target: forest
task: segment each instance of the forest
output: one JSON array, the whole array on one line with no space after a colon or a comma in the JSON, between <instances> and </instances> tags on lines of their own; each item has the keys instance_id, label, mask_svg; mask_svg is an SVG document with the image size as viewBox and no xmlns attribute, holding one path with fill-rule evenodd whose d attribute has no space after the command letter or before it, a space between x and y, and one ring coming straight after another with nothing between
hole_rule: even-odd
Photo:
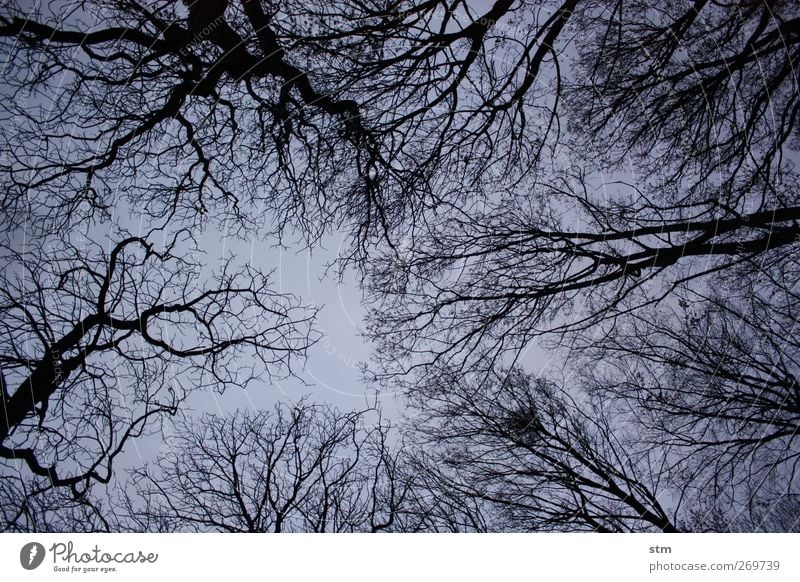
<instances>
[{"instance_id":1,"label":"forest","mask_svg":"<svg viewBox=\"0 0 800 582\"><path fill-rule=\"evenodd\" d=\"M800 4L791 0L282 0L11 0L0 3L0 341L0 532L800 532L800 56ZM308 276L312 286L357 295L357 334L334 349L327 308L284 282L270 256L277 248L290 257L323 252L338 240L336 256ZM353 385L369 398L332 401L307 375L325 345L342 355L366 345ZM271 393L271 403L223 409L217 399ZM302 260L291 258L280 268L300 272Z\"/></svg>"}]
</instances>

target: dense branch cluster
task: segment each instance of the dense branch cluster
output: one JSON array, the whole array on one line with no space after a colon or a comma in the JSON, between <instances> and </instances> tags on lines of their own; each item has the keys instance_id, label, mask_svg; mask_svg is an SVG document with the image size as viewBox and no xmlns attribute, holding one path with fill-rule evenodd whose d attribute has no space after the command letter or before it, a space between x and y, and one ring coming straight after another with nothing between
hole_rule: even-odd
<instances>
[{"instance_id":1,"label":"dense branch cluster","mask_svg":"<svg viewBox=\"0 0 800 582\"><path fill-rule=\"evenodd\" d=\"M389 426L380 419L376 410L342 413L326 407L302 402L290 408L279 404L273 412L246 413L233 418L207 416L178 425L174 447L157 460L155 466L135 471L136 495L125 500L135 523L144 531L177 531L277 532L288 531L327 532L381 531L393 528L410 490L400 477L396 454L390 450L387 440Z\"/></svg>"}]
</instances>

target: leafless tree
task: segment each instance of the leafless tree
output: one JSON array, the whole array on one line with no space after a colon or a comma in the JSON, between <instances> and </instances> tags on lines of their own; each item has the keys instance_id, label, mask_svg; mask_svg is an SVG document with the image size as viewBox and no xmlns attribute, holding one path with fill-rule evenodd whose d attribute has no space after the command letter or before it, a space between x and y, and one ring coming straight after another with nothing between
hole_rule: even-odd
<instances>
[{"instance_id":1,"label":"leafless tree","mask_svg":"<svg viewBox=\"0 0 800 582\"><path fill-rule=\"evenodd\" d=\"M760 211L738 219L606 230L588 225L584 231L564 231L557 218L548 217L547 210L494 209L481 214L469 209L442 218L436 229L414 241L403 262L398 262L392 252L377 254L368 281L373 312L370 333L379 346L391 376L408 373L421 366L444 361L467 369L475 365L492 365L506 357L513 358L536 337L565 331L586 330L598 322L658 304L677 287L722 271L733 273L739 265L780 262L791 256L797 248L798 227L795 222L796 208L781 214Z\"/></svg>"},{"instance_id":2,"label":"leafless tree","mask_svg":"<svg viewBox=\"0 0 800 582\"><path fill-rule=\"evenodd\" d=\"M755 508L749 520L739 525L738 531L750 532L755 531L778 532L789 532L800 533L800 497L796 494L787 495Z\"/></svg>"},{"instance_id":3,"label":"leafless tree","mask_svg":"<svg viewBox=\"0 0 800 582\"><path fill-rule=\"evenodd\" d=\"M643 175L660 175L664 182L681 182L681 188L670 197L639 198L633 204L654 211L684 206L684 212L709 218L725 215L731 218L756 210L779 210L797 203L791 192L780 192L783 177L794 169L785 157L796 151L799 113L797 62L800 57L800 10L795 2L777 1L720 2L699 0L654 6L644 2L599 2L580 14L580 24L590 38L579 46L578 74L567 90L576 110L575 125L609 166L633 163Z\"/></svg>"},{"instance_id":4,"label":"leafless tree","mask_svg":"<svg viewBox=\"0 0 800 582\"><path fill-rule=\"evenodd\" d=\"M327 3L251 1L218 2L54 1L43 4L6 3L1 11L0 34L8 60L1 121L8 127L2 146L5 220L20 223L35 215L42 230L106 214L117 195L132 202L157 223L179 220L185 225L205 224L210 216L233 227L283 232L286 226L298 227L313 240L331 223L348 225L356 241L398 239L394 236L440 199L463 196L490 175L519 179L542 152L542 135L556 131L549 82L540 72L554 68L553 46L571 17L575 0L542 9L512 0L497 0L481 15L465 3L425 2Z\"/></svg>"},{"instance_id":5,"label":"leafless tree","mask_svg":"<svg viewBox=\"0 0 800 582\"><path fill-rule=\"evenodd\" d=\"M769 506L798 494L797 470L800 463L800 395L797 354L798 299L795 273L783 271L777 274L762 271L757 277L738 277L728 284L719 279L711 289L684 291L674 308L665 307L619 322L614 328L599 332L591 342L584 338L578 350L585 356L591 384L600 397L637 411L632 423L643 440L669 446L676 456L689 489L694 488L706 494L713 490L714 508L727 516L743 507L769 514Z\"/></svg>"},{"instance_id":6,"label":"leafless tree","mask_svg":"<svg viewBox=\"0 0 800 582\"><path fill-rule=\"evenodd\" d=\"M601 531L789 529L796 496L798 397L793 338L800 217L798 154L800 7L791 1L652 3L636 0L494 0L481 13L464 0L333 2L247 0L53 1L41 3L8 2L0 10L0 46L7 62L0 97L0 223L10 234L3 246L0 361L4 418L0 424L0 454L25 472L2 495L36 490L42 510L22 499L5 516L9 529L46 528L64 485L73 489L66 511L93 508L88 486L109 481L112 463L127 440L159 428L163 416L175 414L188 389L237 385L290 364L312 341L296 300L272 294L264 274L228 266L209 282L177 249L213 225L234 234L300 236L309 245L336 227L348 234L340 266L355 266L369 297L368 333L377 349L368 377L407 389L424 422L422 446L401 463L387 451L382 424L370 432L353 425L362 416L311 407L187 423L177 459L198 478L187 481L162 457L128 507L138 530L215 529L230 531L583 529ZM593 366L573 384L527 376L517 369L526 347L540 338ZM120 237L107 246L75 246L76 233L133 210L140 212L146 230L181 234L160 247L151 236ZM202 477L218 480L208 505L193 506ZM274 453L281 481L265 482L258 472ZM275 442L311 473L293 473ZM246 485L237 477L242 461L253 476ZM173 506L167 485L185 493ZM309 418L318 419L328 432L313 431Z\"/></svg>"},{"instance_id":7,"label":"leafless tree","mask_svg":"<svg viewBox=\"0 0 800 582\"><path fill-rule=\"evenodd\" d=\"M106 245L88 241L72 244L62 238L29 248L15 240L3 243L0 298L0 369L3 378L0 457L4 458L4 473L39 478L29 489L43 491L51 487L69 487L74 495L82 496L92 482L108 483L114 461L131 439L158 430L164 415L174 415L188 391L209 388L245 387L254 378L291 373L293 360L302 357L313 339L309 326L315 311L303 309L292 296L281 296L270 289L268 277L248 267L238 268L231 262L210 278L201 275L200 266L180 256L179 250L188 244L181 232L159 244L156 232L149 237L129 237Z\"/></svg>"},{"instance_id":8,"label":"leafless tree","mask_svg":"<svg viewBox=\"0 0 800 582\"><path fill-rule=\"evenodd\" d=\"M398 317L383 318L398 349L416 351L421 321L444 322L433 336L449 335L451 352L473 352L488 334L518 346L574 302L590 306L581 322L654 300L690 269L693 277L734 265L740 257L785 250L797 240L797 180L789 159L796 122L797 84L792 65L797 45L793 2L755 2L736 7L707 2L650 10L646 3L609 3L575 0L538 4L499 0L481 15L462 3L330 3L323 9L303 3L237 2L189 2L186 13L175 3L104 2L101 23L84 35L94 3L86 0L59 14L59 3L29 12L7 7L0 36L20 45L11 55L6 118L14 127L6 144L7 216L20 221L33 215L60 219L101 213L118 190L155 217L195 224L209 214L244 228L299 226L314 238L332 223L348 225L372 285L390 312L400 302ZM600 178L620 173L633 147L641 153L634 184ZM696 128L689 148L676 146L689 127ZM563 132L559 121L564 112L577 130ZM357 243L383 241L377 252ZM55 96L45 110L41 93ZM720 56L707 59L711 42ZM569 44L577 31L582 43Z\"/></svg>"},{"instance_id":9,"label":"leafless tree","mask_svg":"<svg viewBox=\"0 0 800 582\"><path fill-rule=\"evenodd\" d=\"M552 382L515 371L489 379L467 378L444 369L427 386L428 393L415 421L421 422L424 446L430 458L425 464L444 485L443 492L484 504L483 513L487 529L503 531L680 531L679 502L671 503L663 496L669 487L658 468L662 451L631 446L628 432L614 429L621 420L597 403L587 400L579 404L569 393Z\"/></svg>"},{"instance_id":10,"label":"leafless tree","mask_svg":"<svg viewBox=\"0 0 800 582\"><path fill-rule=\"evenodd\" d=\"M596 323L657 304L679 287L719 272L734 274L741 265L780 262L793 256L800 236L796 139L800 98L796 68L800 39L796 30L800 12L794 2L719 3L702 1L655 7L646 2L576 2L568 31L580 30L580 41L560 46L563 59L571 63L558 70L563 106L555 112L568 126L551 145L535 173L509 187L499 179L474 196L442 201L409 235L404 253L388 247L374 253L366 276L374 311L372 334L381 347L389 378L406 377L422 366L445 362L467 369L511 364L522 349L540 335L588 329Z\"/></svg>"},{"instance_id":11,"label":"leafless tree","mask_svg":"<svg viewBox=\"0 0 800 582\"><path fill-rule=\"evenodd\" d=\"M134 471L135 494L126 499L128 526L140 530L250 532L375 532L395 529L409 493L408 483L400 478L397 453L391 448L389 426L374 409L341 413L329 407L302 401L295 405L278 404L272 412L239 412L228 417L208 415L179 422L172 447L158 458L153 465Z\"/></svg>"},{"instance_id":12,"label":"leafless tree","mask_svg":"<svg viewBox=\"0 0 800 582\"><path fill-rule=\"evenodd\" d=\"M110 513L108 506L89 495L75 496L68 490L50 485L46 480L39 478L22 478L15 474L7 474L4 470L0 475L0 531L9 532L104 532L115 531L106 518Z\"/></svg>"},{"instance_id":13,"label":"leafless tree","mask_svg":"<svg viewBox=\"0 0 800 582\"><path fill-rule=\"evenodd\" d=\"M453 501L464 498L484 503L481 514L488 529L631 531L794 531L797 527L798 463L800 459L800 394L797 381L797 264L783 259L770 269L744 269L729 280L720 276L705 287L678 290L675 303L628 315L586 333L573 334L567 378L559 382L514 371L465 375L461 370L444 368L412 387L411 394L423 426L420 466L432 476L440 493Z\"/></svg>"}]
</instances>

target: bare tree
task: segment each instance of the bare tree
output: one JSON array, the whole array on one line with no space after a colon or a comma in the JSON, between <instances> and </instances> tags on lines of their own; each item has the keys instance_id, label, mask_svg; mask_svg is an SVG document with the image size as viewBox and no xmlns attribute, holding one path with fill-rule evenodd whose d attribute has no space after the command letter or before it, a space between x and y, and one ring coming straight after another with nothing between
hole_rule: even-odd
<instances>
[{"instance_id":1,"label":"bare tree","mask_svg":"<svg viewBox=\"0 0 800 582\"><path fill-rule=\"evenodd\" d=\"M292 361L303 356L312 339L309 325L315 311L303 309L293 297L275 294L270 288L268 277L248 267L238 268L231 262L207 280L198 266L178 254L186 239L181 232L161 245L145 237L127 237L106 247L99 243L69 244L63 238L42 247L16 249L8 243L2 245L0 312L0 368L3 378L0 457L22 474L40 477L39 488L69 486L77 496L83 494L91 482L109 482L114 461L129 440L158 429L163 415L173 415L188 391L208 388L245 387L254 378L291 373Z\"/></svg>"},{"instance_id":2,"label":"bare tree","mask_svg":"<svg viewBox=\"0 0 800 582\"><path fill-rule=\"evenodd\" d=\"M754 510L749 522L744 522L739 526L738 531L746 531L789 532L800 533L800 497L796 494L787 495L773 501L768 505L764 504Z\"/></svg>"},{"instance_id":3,"label":"bare tree","mask_svg":"<svg viewBox=\"0 0 800 582\"><path fill-rule=\"evenodd\" d=\"M154 464L132 472L135 492L126 499L128 527L141 530L251 532L340 532L392 530L409 494L408 484L400 478L397 453L391 449L389 427L375 410L341 413L329 407L302 401L295 405L278 404L272 412L239 412L229 417L208 415L179 422L172 448L160 456Z\"/></svg>"},{"instance_id":4,"label":"bare tree","mask_svg":"<svg viewBox=\"0 0 800 582\"><path fill-rule=\"evenodd\" d=\"M429 233L417 237L401 262L392 251L377 253L367 277L373 310L370 333L379 346L390 376L407 374L418 367L444 361L467 368L512 360L535 337L556 332L584 330L599 322L660 303L677 287L722 271L733 273L743 264L776 263L791 257L798 245L797 207L777 212L757 212L740 218L634 227L613 226L601 215L578 230L565 230L554 211L531 204L528 209L495 207L478 212L471 208L442 216ZM569 191L549 189L554 198Z\"/></svg>"},{"instance_id":5,"label":"bare tree","mask_svg":"<svg viewBox=\"0 0 800 582\"><path fill-rule=\"evenodd\" d=\"M471 490L463 488L441 465L442 458L438 454L437 448L429 449L429 443L423 441L415 443L409 443L406 458L406 477L411 485L411 493L404 511L403 532L415 532L480 533L504 530L505 522L497 516L493 506L486 500L473 494ZM416 428L408 432L412 435L416 433Z\"/></svg>"},{"instance_id":6,"label":"bare tree","mask_svg":"<svg viewBox=\"0 0 800 582\"><path fill-rule=\"evenodd\" d=\"M113 516L113 509L88 494L75 496L67 489L53 486L42 478L25 478L13 473L8 474L4 471L0 473L0 531L7 532L107 532L118 530L108 520L108 516Z\"/></svg>"},{"instance_id":7,"label":"bare tree","mask_svg":"<svg viewBox=\"0 0 800 582\"><path fill-rule=\"evenodd\" d=\"M512 185L498 178L460 199L445 199L411 230L403 253L393 248L378 249L365 273L375 312L371 331L381 349L390 378L443 362L466 369L512 364L519 351L540 335L587 329L598 322L657 304L679 287L722 271L734 275L742 264L774 263L792 258L800 236L796 137L800 104L796 66L800 41L796 31L800 11L794 2L721 3L700 1L655 8L646 2L578 2L571 15L569 31L580 30L580 42L560 46L562 59L571 63L559 69L556 114L570 129L549 137L546 160L538 160L536 173Z\"/></svg>"},{"instance_id":8,"label":"bare tree","mask_svg":"<svg viewBox=\"0 0 800 582\"><path fill-rule=\"evenodd\" d=\"M586 332L571 335L569 378L558 383L515 371L465 375L461 370L445 368L412 386L411 394L423 423L421 467L432 476L440 493L452 500L467 498L485 503L482 513L489 529L590 529L598 531L639 531L654 528L666 531L795 531L796 527L797 468L800 461L800 397L796 356L797 298L796 264L785 259L766 269L741 268L734 278L717 277L706 287L680 288L674 303L631 314Z\"/></svg>"},{"instance_id":9,"label":"bare tree","mask_svg":"<svg viewBox=\"0 0 800 582\"><path fill-rule=\"evenodd\" d=\"M575 126L605 160L606 168L621 164L634 164L642 175L660 175L665 183L680 182L683 187L671 197L639 198L634 205L655 211L668 205L673 213L680 206L697 217L735 216L756 210L777 210L797 204L791 192L781 192L781 182L793 169L785 158L798 150L796 140L800 105L796 67L800 54L800 10L795 2L761 1L729 3L701 0L653 6L643 2L597 3L580 14L580 25L591 38L579 46L578 73L567 90L575 111Z\"/></svg>"},{"instance_id":10,"label":"bare tree","mask_svg":"<svg viewBox=\"0 0 800 582\"><path fill-rule=\"evenodd\" d=\"M283 230L292 225L314 239L331 223L348 225L356 241L388 239L389 244L430 206L474 188L486 171L518 180L542 152L542 135L557 131L550 102L551 82L539 73L555 66L553 47L571 17L575 0L541 10L524 2L496 0L484 14L476 13L467 2L429 2L325 3L252 1L179 3L168 0L154 2L85 0L67 3L55 1L34 6L8 2L1 11L0 34L8 60L1 121L8 127L2 146L5 220L20 223L36 215L38 228L47 229L106 214L115 196L122 195L159 224L168 219L197 226L212 218L237 228Z\"/></svg>"},{"instance_id":11,"label":"bare tree","mask_svg":"<svg viewBox=\"0 0 800 582\"><path fill-rule=\"evenodd\" d=\"M625 319L613 328L600 333L591 341L579 339L578 352L585 355L592 388L602 398L638 411L632 422L643 440L669 446L677 456L687 483L686 489L695 488L707 494L712 491L716 509L729 515L746 507L768 513L768 505L798 494L796 474L800 459L800 396L797 353L798 299L794 268L776 273L761 271L756 277L740 277L729 283L718 279L709 290L683 291L679 304Z\"/></svg>"},{"instance_id":12,"label":"bare tree","mask_svg":"<svg viewBox=\"0 0 800 582\"><path fill-rule=\"evenodd\" d=\"M691 6L649 10L646 3L607 3L573 0L535 5L499 0L481 15L462 2L382 3L372 6L337 1L322 9L302 3L238 2L190 2L187 14L175 3L104 2L101 23L85 35L94 3L87 0L60 14L57 4L28 12L8 6L0 36L22 44L11 56L6 122L16 124L5 146L8 217L21 221L33 215L59 219L101 213L120 186L155 219L195 224L210 214L243 228L299 226L314 239L331 223L347 225L372 288L396 315L380 333L396 332L387 345L414 352L420 337L446 335L452 352L484 351L475 344L517 347L550 324L553 316L575 302L590 306L581 323L656 300L689 270L691 278L735 265L739 257L785 251L797 241L797 179L789 161L796 122L797 85L792 66L797 41L794 3L749 3L740 7L700 1ZM634 185L601 177L620 172L634 146L641 154ZM697 128L689 148L676 146L687 128ZM581 31L580 55L568 41L575 31ZM419 332L425 320L440 326L431 335ZM576 130L563 132L559 120L564 112ZM44 114L41 93L55 96ZM656 144L667 153L647 162ZM705 58L712 41L720 58ZM378 251L362 244L381 241Z\"/></svg>"},{"instance_id":13,"label":"bare tree","mask_svg":"<svg viewBox=\"0 0 800 582\"><path fill-rule=\"evenodd\" d=\"M370 303L368 331L377 348L369 377L407 389L424 421L424 438L411 461L390 454L383 424L370 431L356 426L365 413L342 414L304 404L297 409L186 423L177 453L138 473L147 485L126 501L136 530L213 529L233 531L584 529L602 531L789 529L796 491L798 409L794 331L800 213L798 154L800 7L788 1L653 3L636 0L494 0L480 13L465 0L329 2L251 0L53 1L41 3L8 2L0 10L0 47L7 61L0 97L0 223L10 234L1 248L0 365L4 417L0 423L0 454L18 473L3 488L8 529L52 528L63 487L73 489L64 514L93 508L90 483L106 483L125 442L159 428L192 388L244 386L253 378L286 371L313 340L297 300L270 292L266 275L228 265L210 280L182 256L181 245L213 226L234 234L291 236L311 244L335 227L348 234L340 266L356 266ZM595 367L573 384L528 377L517 368L525 348L540 337ZM149 236L121 236L107 246L75 243L77 231L137 210ZM152 235L179 232L158 246ZM213 491L198 488L200 479L215 481Z\"/></svg>"},{"instance_id":14,"label":"bare tree","mask_svg":"<svg viewBox=\"0 0 800 582\"><path fill-rule=\"evenodd\" d=\"M679 530L679 503L668 503L664 496L668 486L659 468L661 451L631 446L629 433L615 429L620 419L597 403L587 400L579 405L569 393L547 380L531 378L518 370L489 379L469 378L444 370L426 386L428 394L415 421L423 420L423 444L433 457L427 462L428 470L437 473L448 491L483 504L489 528L501 531L657 531L674 532Z\"/></svg>"}]
</instances>

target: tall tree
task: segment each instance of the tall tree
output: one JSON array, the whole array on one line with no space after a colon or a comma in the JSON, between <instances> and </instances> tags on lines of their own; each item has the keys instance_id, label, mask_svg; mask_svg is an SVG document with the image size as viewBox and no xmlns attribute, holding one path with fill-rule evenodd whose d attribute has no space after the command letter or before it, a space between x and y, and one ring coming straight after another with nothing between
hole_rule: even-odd
<instances>
[{"instance_id":1,"label":"tall tree","mask_svg":"<svg viewBox=\"0 0 800 582\"><path fill-rule=\"evenodd\" d=\"M152 221L179 220L186 224L207 224L209 217L236 228L284 232L287 226L299 228L313 241L332 223L348 226L356 244L375 239L391 242L424 210L447 198L461 198L479 182L486 171L518 180L540 153L542 134L555 129L540 70L551 67L552 47L571 17L574 0L542 10L514 0L497 0L482 14L463 2L331 2L318 6L292 1L189 2L189 9L171 0L153 2L84 0L66 3L57 0L41 5L5 4L0 15L0 35L8 60L1 119L8 129L2 142L5 220L20 223L36 215L38 228L58 228L82 218L103 216L116 195L134 202Z\"/></svg>"},{"instance_id":2,"label":"tall tree","mask_svg":"<svg viewBox=\"0 0 800 582\"><path fill-rule=\"evenodd\" d=\"M522 531L665 532L796 531L798 526L797 432L780 434L782 421L764 428L756 410L749 426L735 401L728 410L720 397L714 410L691 409L690 401L707 401L714 398L696 384L684 385L678 377L653 389L646 378L600 385L573 375L557 382L512 369L489 378L442 369L424 385L425 396L415 395L416 442L414 468L423 481L418 490L431 489L428 526L435 531L450 523L455 531ZM673 408L651 403L659 397ZM612 367L613 357L597 366ZM758 430L763 430L764 439L757 441ZM741 434L732 434L740 426Z\"/></svg>"},{"instance_id":3,"label":"tall tree","mask_svg":"<svg viewBox=\"0 0 800 582\"><path fill-rule=\"evenodd\" d=\"M731 283L718 278L710 288L682 292L678 304L632 317L596 335L592 341L578 338L577 351L583 354L589 384L599 397L638 411L630 422L642 439L671 447L687 480L686 490L714 491L712 508L728 516L746 507L769 513L769 507L799 494L795 475L800 456L800 393L797 356L798 298L793 266L790 270L734 279Z\"/></svg>"},{"instance_id":4,"label":"tall tree","mask_svg":"<svg viewBox=\"0 0 800 582\"><path fill-rule=\"evenodd\" d=\"M651 3L635 0L494 0L479 10L463 0L378 1L373 3L248 0L217 1L53 0L43 3L6 2L0 9L0 47L7 61L0 95L0 223L9 233L1 251L0 364L4 418L0 423L0 455L21 473L0 490L7 499L35 490L38 506L24 500L4 515L11 528L46 527L66 485L74 495L64 510L90 512L89 483L109 481L112 462L130 438L160 428L159 418L174 414L189 388L237 385L290 364L312 342L297 300L272 293L264 274L228 266L210 280L182 256L183 244L216 227L232 235L300 237L308 245L336 227L346 232L341 266L356 266L370 303L367 333L377 346L369 377L407 389L425 420L427 439L399 481L333 463L348 484L337 511L362 529L490 530L499 528L621 531L789 527L796 503L797 413L794 331L800 213L798 156L800 6L790 1ZM143 472L156 513L137 505L142 530L190 527L240 530L321 529L320 505L288 504L289 523L276 508L240 501L235 522L196 514L187 500L199 492L161 461L158 474ZM575 385L528 376L517 369L526 349L537 339L593 366ZM224 459L236 435L248 441L247 458L264 464L250 429L272 427L266 417L244 416L183 427ZM117 226L138 211L147 236L121 236L107 245L76 246L76 235L104 221ZM404 511L366 511L357 483L402 483ZM219 480L217 506L223 508L240 456L237 451ZM178 482L187 494L177 514L157 487ZM274 436L311 432L279 410ZM371 439L331 411L311 411L356 438ZM296 458L312 460L327 441L312 439ZM210 471L185 443L183 463ZM153 241L162 231L181 234L161 246Z\"/></svg>"},{"instance_id":5,"label":"tall tree","mask_svg":"<svg viewBox=\"0 0 800 582\"><path fill-rule=\"evenodd\" d=\"M582 531L615 532L654 531L674 532L682 529L679 499L669 501L669 485L659 467L663 462L663 451L655 448L649 450L636 446L631 434L619 428L620 418L590 399L581 402L550 380L535 378L514 370L487 380L443 370L425 386L427 394L418 407L417 422L422 425L422 449L429 452L421 461L443 486L440 490L454 499L463 498L482 505L487 529L501 531Z\"/></svg>"},{"instance_id":6,"label":"tall tree","mask_svg":"<svg viewBox=\"0 0 800 582\"><path fill-rule=\"evenodd\" d=\"M721 3L701 1L655 8L644 2L578 2L569 21L569 31L580 30L580 42L559 47L567 66L560 67L558 101L554 111L568 129L549 138L548 157L537 164L537 173L509 188L501 178L465 200L446 200L426 216L423 227L411 230L403 253L387 247L374 253L366 277L374 308L372 334L379 343L390 377L443 361L466 368L512 363L526 345L542 334L583 329L660 302L678 287L723 271L733 276L741 265L771 264L792 259L800 234L800 204L796 169L799 96L796 62L800 48L800 10L795 2Z\"/></svg>"},{"instance_id":7,"label":"tall tree","mask_svg":"<svg viewBox=\"0 0 800 582\"><path fill-rule=\"evenodd\" d=\"M295 405L278 404L273 411L250 412L240 411L229 417L207 415L179 422L172 448L158 458L153 465L134 471L135 495L127 497L123 524L140 530L250 532L279 532L286 531L325 532L386 531L398 527L409 489L399 472L398 456L389 443L389 426L375 410L341 413L329 407L303 401Z\"/></svg>"},{"instance_id":8,"label":"tall tree","mask_svg":"<svg viewBox=\"0 0 800 582\"><path fill-rule=\"evenodd\" d=\"M304 309L295 298L272 292L267 276L249 267L238 268L231 262L209 278L201 273L201 266L181 257L180 250L188 245L183 232L159 244L157 233L128 237L106 246L98 242L70 243L62 238L42 247L19 248L18 240L3 243L0 294L0 371L3 377L0 456L23 475L39 476L42 487L69 487L80 496L92 482L109 482L114 461L129 440L158 429L163 415L173 415L189 391L209 388L246 387L253 378L288 374L295 359L302 358L313 339L309 326L315 311Z\"/></svg>"}]
</instances>

